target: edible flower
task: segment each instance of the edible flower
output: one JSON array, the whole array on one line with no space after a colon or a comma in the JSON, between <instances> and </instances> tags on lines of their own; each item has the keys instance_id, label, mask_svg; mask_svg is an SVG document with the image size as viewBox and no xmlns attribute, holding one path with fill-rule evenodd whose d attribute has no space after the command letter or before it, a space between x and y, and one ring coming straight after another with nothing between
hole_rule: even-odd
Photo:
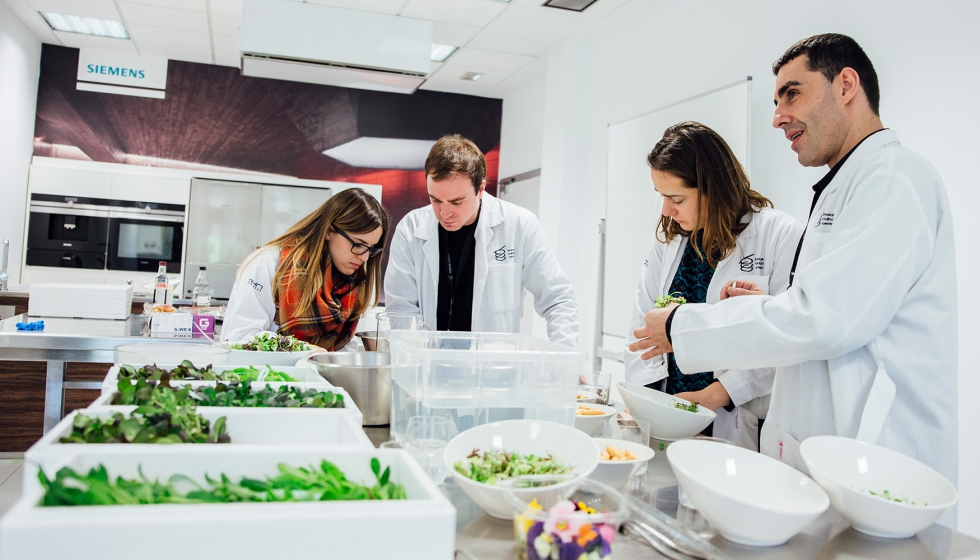
<instances>
[{"instance_id":1,"label":"edible flower","mask_svg":"<svg viewBox=\"0 0 980 560\"><path fill-rule=\"evenodd\" d=\"M590 507L580 500L576 505L578 510L589 514L596 514L595 509Z\"/></svg>"},{"instance_id":2,"label":"edible flower","mask_svg":"<svg viewBox=\"0 0 980 560\"><path fill-rule=\"evenodd\" d=\"M600 535L592 528L594 527L590 524L584 524L579 529L578 536L576 537L576 541L579 546L584 547Z\"/></svg>"},{"instance_id":3,"label":"edible flower","mask_svg":"<svg viewBox=\"0 0 980 560\"><path fill-rule=\"evenodd\" d=\"M550 509L548 518L545 524L545 532L552 534L560 538L562 542L567 543L571 542L576 535L583 524L581 520L575 518L580 516L576 515L576 505L570 501L561 501Z\"/></svg>"}]
</instances>

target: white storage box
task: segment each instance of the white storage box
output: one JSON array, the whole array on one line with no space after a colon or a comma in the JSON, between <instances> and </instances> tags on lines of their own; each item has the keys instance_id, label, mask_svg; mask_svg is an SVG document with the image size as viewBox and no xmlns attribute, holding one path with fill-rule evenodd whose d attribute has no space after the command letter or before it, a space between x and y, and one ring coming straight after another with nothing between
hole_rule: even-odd
<instances>
[{"instance_id":1,"label":"white storage box","mask_svg":"<svg viewBox=\"0 0 980 560\"><path fill-rule=\"evenodd\" d=\"M391 433L394 438L403 440L409 418L420 415L442 416L450 420L452 436L471 427L497 421L516 419L546 420L573 426L576 407L576 394L580 376L590 370L587 354L566 346L517 334L416 331L390 331L392 393Z\"/></svg>"},{"instance_id":2,"label":"white storage box","mask_svg":"<svg viewBox=\"0 0 980 560\"><path fill-rule=\"evenodd\" d=\"M234 482L245 476L255 478L278 475L277 464L318 467L324 458L338 466L351 480L370 485L376 480L369 466L373 456L391 469L391 480L404 486L409 499L396 501L336 501L289 503L178 504L110 506L40 507L43 494L35 464L25 461L23 495L0 521L0 560L13 560L70 558L74 560L172 560L176 558L233 558L237 560L284 558L292 560L326 558L451 560L454 554L456 512L452 505L414 460L403 450L365 450L351 451L281 447L216 454L196 445L151 446L136 455L119 446L111 450L88 451L81 448L75 456L51 464L45 471L52 478L57 469L67 465L82 473L102 463L113 480L120 475L128 479L139 478L139 467L147 478L165 481L175 474L183 474L203 485L205 474L215 478L225 473Z\"/></svg>"},{"instance_id":3,"label":"white storage box","mask_svg":"<svg viewBox=\"0 0 980 560\"><path fill-rule=\"evenodd\" d=\"M314 370L308 367L279 367L273 366L274 370L288 375L302 383L312 385L319 385L328 388L333 386ZM119 366L112 366L103 382L102 393L112 393L116 391L118 384L118 376ZM171 379L171 385L175 386L184 383L192 383L196 385L215 385L217 381L188 381ZM213 365L211 369L217 373L249 366L226 365ZM262 382L269 369L264 366L254 366L261 371L258 381ZM172 364L157 366L161 368L170 370L179 366ZM267 384L278 389L283 383L273 382ZM138 368L143 366L133 366Z\"/></svg>"},{"instance_id":4,"label":"white storage box","mask_svg":"<svg viewBox=\"0 0 980 560\"><path fill-rule=\"evenodd\" d=\"M345 407L341 409L269 407L232 407L210 406L198 406L198 410L212 408L218 410L241 409L254 411L258 413L280 410L295 411L302 410L325 411L329 410L336 411L343 411L355 417L357 422L363 421L363 415L350 396L344 389L316 383L267 383L261 382L252 384L252 388L261 389L267 386L277 390L284 385L293 386L300 390L314 389L318 391L338 393L343 395ZM111 405L111 399L115 391L105 392L89 405L89 408L98 407L107 407L119 412L127 413L131 410L135 410L136 406L124 405ZM189 385L196 387L214 385L214 382L196 381L171 382L172 387L179 387L183 385Z\"/></svg>"},{"instance_id":5,"label":"white storage box","mask_svg":"<svg viewBox=\"0 0 980 560\"><path fill-rule=\"evenodd\" d=\"M124 320L130 318L133 296L133 288L129 285L39 283L29 286L29 297L28 312L29 316Z\"/></svg>"},{"instance_id":6,"label":"white storage box","mask_svg":"<svg viewBox=\"0 0 980 560\"><path fill-rule=\"evenodd\" d=\"M186 444L204 446L214 453L227 452L241 446L253 446L312 445L354 449L374 449L373 445L362 429L355 416L340 409L275 409L263 410L252 408L214 407L197 407L197 413L209 420L212 427L219 418L226 417L227 434L231 437L231 444ZM73 411L48 432L25 453L25 460L34 461L43 466L49 465L51 459L67 455L71 457L81 448L88 450L104 450L108 447L124 447L135 454L148 447L168 444L130 444L108 443L104 444L60 443L60 439L71 434L75 415L82 414L91 417L107 418L118 412L128 416L129 410L123 412L123 407L110 406L106 407L90 407L86 409Z\"/></svg>"}]
</instances>

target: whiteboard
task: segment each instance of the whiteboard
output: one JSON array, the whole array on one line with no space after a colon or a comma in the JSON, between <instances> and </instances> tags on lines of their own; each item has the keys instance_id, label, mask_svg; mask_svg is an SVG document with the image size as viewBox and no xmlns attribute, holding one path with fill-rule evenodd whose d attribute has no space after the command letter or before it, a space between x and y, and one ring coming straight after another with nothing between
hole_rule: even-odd
<instances>
[{"instance_id":1,"label":"whiteboard","mask_svg":"<svg viewBox=\"0 0 980 560\"><path fill-rule=\"evenodd\" d=\"M724 138L748 172L750 78L670 105L634 119L609 127L605 255L603 266L603 334L625 339L632 317L635 293L642 267L651 247L660 215L661 199L653 187L646 157L668 127L683 121L697 121L713 129Z\"/></svg>"}]
</instances>

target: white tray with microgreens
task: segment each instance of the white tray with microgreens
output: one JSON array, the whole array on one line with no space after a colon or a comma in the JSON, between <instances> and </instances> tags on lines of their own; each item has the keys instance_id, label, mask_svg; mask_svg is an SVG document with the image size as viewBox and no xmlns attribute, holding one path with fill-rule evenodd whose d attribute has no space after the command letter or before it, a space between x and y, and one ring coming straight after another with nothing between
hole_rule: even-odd
<instances>
[{"instance_id":1,"label":"white tray with microgreens","mask_svg":"<svg viewBox=\"0 0 980 560\"><path fill-rule=\"evenodd\" d=\"M189 359L178 364L118 365L111 367L103 381L102 394L116 391L119 379L127 379L131 381L138 379L160 380L163 375L168 375L171 383L175 385L187 382L213 385L217 382L243 381L247 379L253 382L276 383L307 383L318 384L328 387L333 386L310 367L260 365L216 365L200 363L196 364Z\"/></svg>"},{"instance_id":2,"label":"white tray with microgreens","mask_svg":"<svg viewBox=\"0 0 980 560\"><path fill-rule=\"evenodd\" d=\"M175 558L234 558L238 560L285 558L292 560L332 558L391 558L424 560L453 557L456 515L453 506L405 450L341 450L307 446L243 447L216 454L203 445L149 446L134 454L121 445L103 450L83 449L43 466L46 482L42 481L38 464L25 460L23 494L0 521L0 559L13 560L44 558L70 558L74 560L171 560Z\"/></svg>"}]
</instances>

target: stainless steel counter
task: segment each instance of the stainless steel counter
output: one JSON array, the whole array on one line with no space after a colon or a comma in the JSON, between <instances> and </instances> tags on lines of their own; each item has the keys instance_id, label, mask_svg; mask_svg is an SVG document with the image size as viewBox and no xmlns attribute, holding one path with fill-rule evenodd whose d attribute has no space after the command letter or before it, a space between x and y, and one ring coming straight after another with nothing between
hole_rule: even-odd
<instances>
[{"instance_id":1,"label":"stainless steel counter","mask_svg":"<svg viewBox=\"0 0 980 560\"><path fill-rule=\"evenodd\" d=\"M112 363L114 358L113 353L115 346L138 343L170 343L209 344L204 337L187 338L162 335L149 335L145 328L146 324L143 315L132 315L126 320L74 319L42 317L28 317L25 313L0 321L0 361L47 361L44 418L44 433L62 418L63 389L101 389L101 382L64 382L65 362ZM43 320L45 324L44 331L17 331L16 323Z\"/></svg>"},{"instance_id":2,"label":"stainless steel counter","mask_svg":"<svg viewBox=\"0 0 980 560\"><path fill-rule=\"evenodd\" d=\"M870 559L922 559L947 560L980 558L980 540L935 524L913 538L897 540L870 537L853 530L841 516L831 509L784 545L770 548L749 547L733 543L716 534L704 518L695 511L679 505L677 498L677 483L664 452L658 450L659 441L651 440L656 453L646 473L635 476L624 490L642 498L648 503L688 525L735 559L849 560ZM513 560L517 555L512 523L491 518L449 478L442 488L457 510L456 548L480 560ZM622 560L666 558L637 540L621 535L614 545L614 557ZM388 428L364 428L375 446L389 438ZM465 554L457 554L457 558L466 558Z\"/></svg>"}]
</instances>

